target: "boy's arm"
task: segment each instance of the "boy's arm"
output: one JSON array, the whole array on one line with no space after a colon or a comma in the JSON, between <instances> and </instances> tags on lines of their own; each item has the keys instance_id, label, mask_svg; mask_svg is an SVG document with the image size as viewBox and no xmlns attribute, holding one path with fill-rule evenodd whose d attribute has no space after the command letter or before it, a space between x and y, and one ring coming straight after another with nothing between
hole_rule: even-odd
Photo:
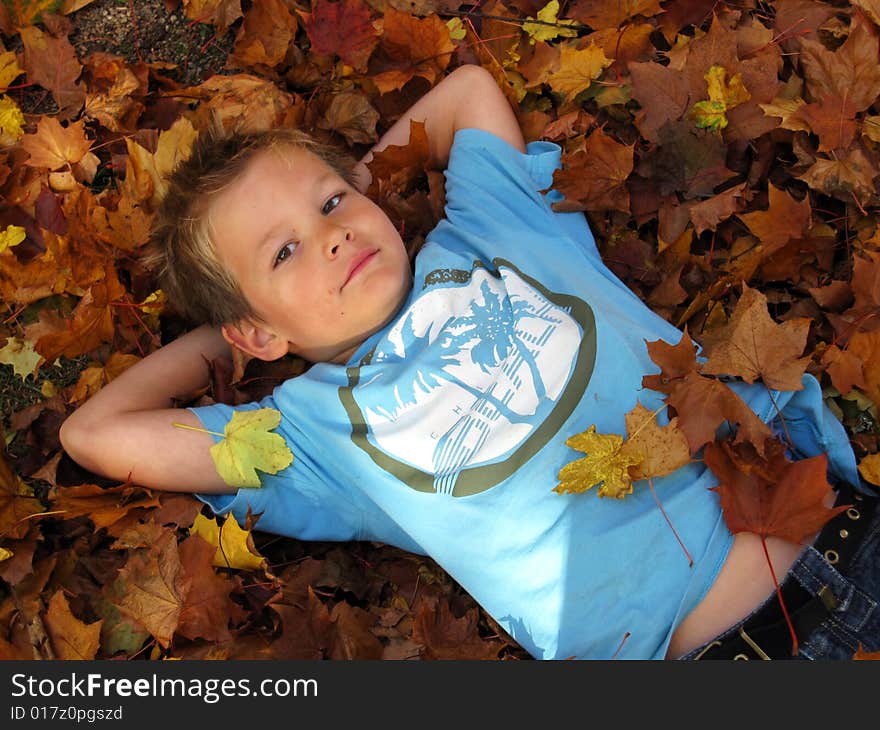
<instances>
[{"instance_id":1,"label":"boy's arm","mask_svg":"<svg viewBox=\"0 0 880 730\"><path fill-rule=\"evenodd\" d=\"M520 151L525 151L525 145L518 121L506 98L489 72L477 65L464 65L452 72L424 96L396 121L356 166L355 173L358 189L363 193L372 179L366 164L371 161L374 153L390 145L405 145L409 140L411 120L425 122L432 167L445 170L455 134L461 128L475 128L485 130L506 141Z\"/></svg>"},{"instance_id":2,"label":"boy's arm","mask_svg":"<svg viewBox=\"0 0 880 730\"><path fill-rule=\"evenodd\" d=\"M109 478L172 491L234 492L218 475L209 451L214 442L208 433L174 427L175 422L202 429L199 419L188 410L172 407L172 398L194 391L209 381L208 361L221 356L229 356L230 350L218 329L203 326L168 344L130 368L103 388L62 423L60 437L63 447L71 457L85 468Z\"/></svg>"}]
</instances>

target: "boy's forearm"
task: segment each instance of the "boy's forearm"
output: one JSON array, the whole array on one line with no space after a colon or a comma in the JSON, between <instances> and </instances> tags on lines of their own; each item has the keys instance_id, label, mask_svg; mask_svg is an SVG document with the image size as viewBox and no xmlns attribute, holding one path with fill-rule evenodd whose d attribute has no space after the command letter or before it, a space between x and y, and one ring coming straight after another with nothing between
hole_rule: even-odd
<instances>
[{"instance_id":1,"label":"boy's forearm","mask_svg":"<svg viewBox=\"0 0 880 730\"><path fill-rule=\"evenodd\" d=\"M218 328L202 326L184 335L148 356L105 386L76 412L82 418L95 418L111 414L167 408L173 406L173 398L190 393L207 384L210 377L208 362L218 357L230 355L230 348L221 335Z\"/></svg>"}]
</instances>

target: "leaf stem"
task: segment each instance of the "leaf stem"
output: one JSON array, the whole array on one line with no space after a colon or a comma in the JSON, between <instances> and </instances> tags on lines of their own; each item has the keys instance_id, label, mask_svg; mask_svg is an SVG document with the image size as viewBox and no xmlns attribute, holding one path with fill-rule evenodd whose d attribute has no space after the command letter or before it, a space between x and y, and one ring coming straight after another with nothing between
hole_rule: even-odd
<instances>
[{"instance_id":1,"label":"leaf stem","mask_svg":"<svg viewBox=\"0 0 880 730\"><path fill-rule=\"evenodd\" d=\"M652 482L652 477L648 476L647 479L648 485L660 511L669 526L684 552L689 562L689 567L693 567L693 559L673 525L668 515L662 505L657 495Z\"/></svg>"},{"instance_id":2,"label":"leaf stem","mask_svg":"<svg viewBox=\"0 0 880 730\"><path fill-rule=\"evenodd\" d=\"M184 429L207 433L210 434L225 438L225 434L220 433L201 428L188 425L177 422L172 422L172 426Z\"/></svg>"},{"instance_id":3,"label":"leaf stem","mask_svg":"<svg viewBox=\"0 0 880 730\"><path fill-rule=\"evenodd\" d=\"M781 589L778 583L772 564L766 544L766 537L761 535L761 542L765 557L770 570L771 575L780 605L788 627L792 640L792 657L798 653L799 644L789 615L781 594Z\"/></svg>"}]
</instances>

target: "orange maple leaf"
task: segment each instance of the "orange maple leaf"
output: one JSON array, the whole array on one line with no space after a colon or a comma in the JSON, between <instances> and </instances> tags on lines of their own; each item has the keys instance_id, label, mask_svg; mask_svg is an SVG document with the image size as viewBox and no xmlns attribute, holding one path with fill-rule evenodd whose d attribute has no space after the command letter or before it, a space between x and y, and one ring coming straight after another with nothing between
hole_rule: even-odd
<instances>
[{"instance_id":1,"label":"orange maple leaf","mask_svg":"<svg viewBox=\"0 0 880 730\"><path fill-rule=\"evenodd\" d=\"M753 383L758 377L769 387L778 390L802 390L802 377L811 358L800 356L803 352L810 323L810 319L802 318L789 320L779 325L772 320L767 309L767 299L760 291L750 288L744 282L743 292L727 325L713 333L711 342L703 342L709 359L700 367L703 373L741 377L746 383Z\"/></svg>"}]
</instances>

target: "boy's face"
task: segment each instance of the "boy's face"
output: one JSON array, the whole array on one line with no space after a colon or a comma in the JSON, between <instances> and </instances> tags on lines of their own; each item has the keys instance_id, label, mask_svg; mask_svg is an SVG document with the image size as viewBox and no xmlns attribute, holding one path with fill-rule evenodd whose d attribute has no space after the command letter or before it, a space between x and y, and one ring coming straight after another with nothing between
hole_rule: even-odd
<instances>
[{"instance_id":1,"label":"boy's face","mask_svg":"<svg viewBox=\"0 0 880 730\"><path fill-rule=\"evenodd\" d=\"M317 156L297 147L262 151L250 162L242 176L211 203L208 213L218 257L234 276L247 300L262 320L253 336L259 348L266 342L267 350L242 348L263 359L276 359L290 350L314 362L345 362L368 336L380 329L396 314L411 288L411 268L401 236L381 209L355 190Z\"/></svg>"}]
</instances>

